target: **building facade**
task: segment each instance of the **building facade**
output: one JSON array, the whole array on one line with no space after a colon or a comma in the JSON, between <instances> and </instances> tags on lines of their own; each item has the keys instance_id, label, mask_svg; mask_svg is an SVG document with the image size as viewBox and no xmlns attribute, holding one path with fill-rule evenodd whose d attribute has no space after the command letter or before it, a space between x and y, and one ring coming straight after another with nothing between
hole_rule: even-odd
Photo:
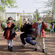
<instances>
[{"instance_id":1,"label":"building facade","mask_svg":"<svg viewBox=\"0 0 55 55\"><path fill-rule=\"evenodd\" d=\"M13 17L13 19L17 21L18 19L19 21L21 17L22 21L24 18L32 19L33 17L33 13L22 13L10 12L6 12L5 15L6 20L8 17Z\"/></svg>"}]
</instances>

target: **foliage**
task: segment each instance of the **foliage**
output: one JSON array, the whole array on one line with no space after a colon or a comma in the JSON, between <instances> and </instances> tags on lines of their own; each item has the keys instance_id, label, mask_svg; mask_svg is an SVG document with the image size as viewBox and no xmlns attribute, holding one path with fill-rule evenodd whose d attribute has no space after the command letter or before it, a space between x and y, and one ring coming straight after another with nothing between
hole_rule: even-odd
<instances>
[{"instance_id":1,"label":"foliage","mask_svg":"<svg viewBox=\"0 0 55 55\"><path fill-rule=\"evenodd\" d=\"M48 7L52 7L53 0L47 0L49 1L45 2L46 5L44 6Z\"/></svg>"},{"instance_id":2,"label":"foliage","mask_svg":"<svg viewBox=\"0 0 55 55\"><path fill-rule=\"evenodd\" d=\"M44 30L50 32L50 29L47 28Z\"/></svg>"},{"instance_id":3,"label":"foliage","mask_svg":"<svg viewBox=\"0 0 55 55\"><path fill-rule=\"evenodd\" d=\"M40 17L39 16L38 10L36 10L33 15L34 17L34 21L38 21L36 20Z\"/></svg>"},{"instance_id":4,"label":"foliage","mask_svg":"<svg viewBox=\"0 0 55 55\"><path fill-rule=\"evenodd\" d=\"M48 8L46 10L42 10L44 11L40 13L44 13L48 15L48 14L52 13L52 12L53 0L49 0L45 2L43 2L44 6L44 8Z\"/></svg>"},{"instance_id":5,"label":"foliage","mask_svg":"<svg viewBox=\"0 0 55 55\"><path fill-rule=\"evenodd\" d=\"M1 0L0 5L0 10L5 10L5 7L14 7L15 6L14 3L15 5L15 0Z\"/></svg>"}]
</instances>

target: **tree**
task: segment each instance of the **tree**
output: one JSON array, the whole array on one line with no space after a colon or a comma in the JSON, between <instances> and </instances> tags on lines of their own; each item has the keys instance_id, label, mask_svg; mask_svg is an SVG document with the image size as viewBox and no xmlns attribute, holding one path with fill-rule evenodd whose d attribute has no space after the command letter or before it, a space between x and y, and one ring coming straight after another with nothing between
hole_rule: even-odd
<instances>
[{"instance_id":1,"label":"tree","mask_svg":"<svg viewBox=\"0 0 55 55\"><path fill-rule=\"evenodd\" d=\"M34 19L36 22L39 17L39 14L37 8L33 15L34 17Z\"/></svg>"},{"instance_id":2,"label":"tree","mask_svg":"<svg viewBox=\"0 0 55 55\"><path fill-rule=\"evenodd\" d=\"M0 10L2 11L3 10L4 12L5 8L6 7L14 7L15 5L15 0L0 0Z\"/></svg>"}]
</instances>

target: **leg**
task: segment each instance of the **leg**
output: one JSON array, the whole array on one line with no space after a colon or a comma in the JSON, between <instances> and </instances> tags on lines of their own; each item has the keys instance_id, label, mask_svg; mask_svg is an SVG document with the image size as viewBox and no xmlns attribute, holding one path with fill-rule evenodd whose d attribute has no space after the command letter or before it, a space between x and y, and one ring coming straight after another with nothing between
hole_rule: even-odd
<instances>
[{"instance_id":1,"label":"leg","mask_svg":"<svg viewBox=\"0 0 55 55\"><path fill-rule=\"evenodd\" d=\"M8 50L11 51L13 50L13 40L8 40Z\"/></svg>"},{"instance_id":2,"label":"leg","mask_svg":"<svg viewBox=\"0 0 55 55\"><path fill-rule=\"evenodd\" d=\"M39 39L39 35L36 39L36 45L33 47L35 48L34 51L37 51L37 47L38 47L40 40Z\"/></svg>"},{"instance_id":3,"label":"leg","mask_svg":"<svg viewBox=\"0 0 55 55\"><path fill-rule=\"evenodd\" d=\"M26 42L32 45L35 45L37 43L35 42L30 38L32 37L27 37L26 40Z\"/></svg>"},{"instance_id":4,"label":"leg","mask_svg":"<svg viewBox=\"0 0 55 55\"><path fill-rule=\"evenodd\" d=\"M24 37L25 39L26 35L24 33L20 35L20 38L23 45L27 44L26 43Z\"/></svg>"},{"instance_id":5,"label":"leg","mask_svg":"<svg viewBox=\"0 0 55 55\"><path fill-rule=\"evenodd\" d=\"M42 43L42 52L45 53L45 38L41 39L43 40Z\"/></svg>"}]
</instances>

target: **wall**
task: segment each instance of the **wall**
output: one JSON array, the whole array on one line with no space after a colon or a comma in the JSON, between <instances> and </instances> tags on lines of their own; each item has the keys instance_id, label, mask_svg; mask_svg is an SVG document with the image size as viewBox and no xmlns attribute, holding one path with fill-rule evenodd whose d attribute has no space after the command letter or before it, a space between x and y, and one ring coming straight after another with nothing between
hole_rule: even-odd
<instances>
[{"instance_id":1,"label":"wall","mask_svg":"<svg viewBox=\"0 0 55 55\"><path fill-rule=\"evenodd\" d=\"M15 20L17 20L17 13L6 13L5 16L6 20L8 17L11 17Z\"/></svg>"}]
</instances>

